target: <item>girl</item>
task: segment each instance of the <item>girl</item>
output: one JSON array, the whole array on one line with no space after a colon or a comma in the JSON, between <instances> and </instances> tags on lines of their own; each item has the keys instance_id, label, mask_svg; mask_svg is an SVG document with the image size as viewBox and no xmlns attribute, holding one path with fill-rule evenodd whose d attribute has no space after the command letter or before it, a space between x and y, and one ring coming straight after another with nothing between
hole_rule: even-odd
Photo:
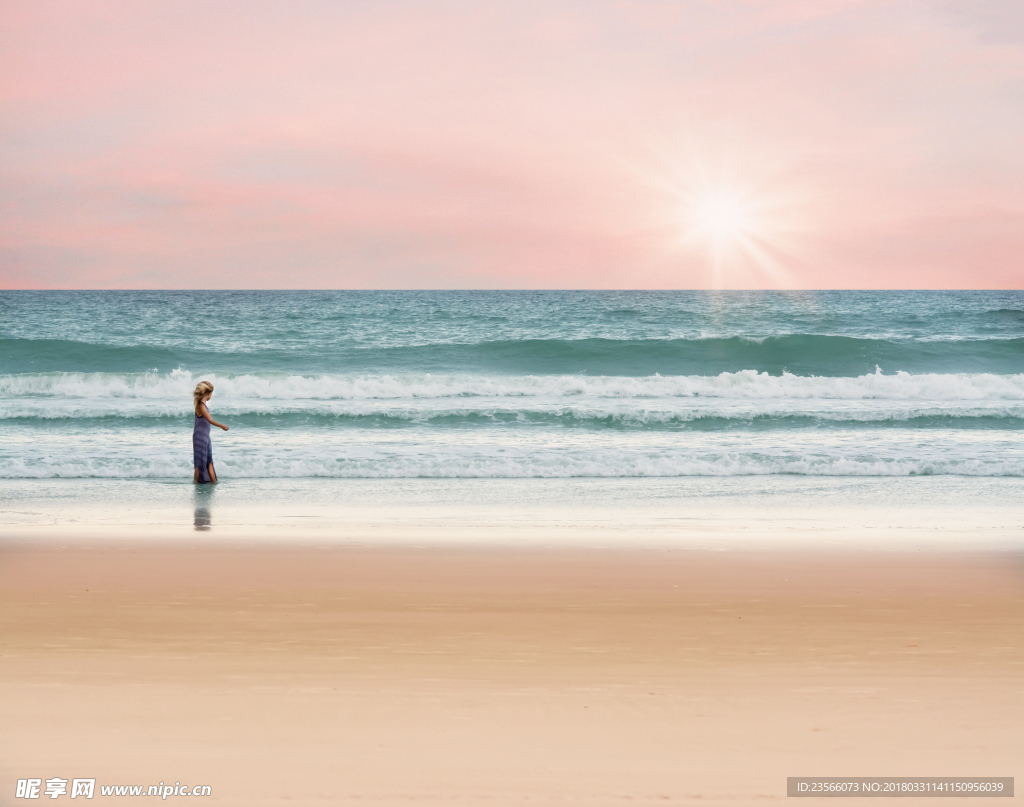
<instances>
[{"instance_id":1,"label":"girl","mask_svg":"<svg viewBox=\"0 0 1024 807\"><path fill-rule=\"evenodd\" d=\"M194 402L195 416L193 438L194 460L194 483L201 483L218 482L212 459L212 446L210 436L210 424L227 431L229 427L213 420L205 403L212 397L214 388L211 382L202 381L197 384L194 393Z\"/></svg>"}]
</instances>

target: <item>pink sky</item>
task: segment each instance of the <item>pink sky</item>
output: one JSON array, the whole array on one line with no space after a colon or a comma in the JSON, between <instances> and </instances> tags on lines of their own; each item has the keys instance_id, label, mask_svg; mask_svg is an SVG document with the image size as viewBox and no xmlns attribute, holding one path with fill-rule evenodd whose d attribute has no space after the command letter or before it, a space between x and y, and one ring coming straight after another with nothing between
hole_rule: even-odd
<instances>
[{"instance_id":1,"label":"pink sky","mask_svg":"<svg viewBox=\"0 0 1024 807\"><path fill-rule=\"evenodd\" d=\"M1018 0L809 0L694 2L689 0L394 2L390 0L120 2L27 0L0 3L0 287L26 288L1024 288L1024 4ZM724 196L742 201L742 216L717 242L698 226L710 200Z\"/></svg>"}]
</instances>

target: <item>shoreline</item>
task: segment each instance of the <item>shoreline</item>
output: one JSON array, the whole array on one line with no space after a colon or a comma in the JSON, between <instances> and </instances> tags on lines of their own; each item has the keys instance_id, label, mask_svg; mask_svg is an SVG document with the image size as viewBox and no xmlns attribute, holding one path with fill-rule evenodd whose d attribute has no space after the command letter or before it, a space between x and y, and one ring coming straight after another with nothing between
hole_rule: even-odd
<instances>
[{"instance_id":1,"label":"shoreline","mask_svg":"<svg viewBox=\"0 0 1024 807\"><path fill-rule=\"evenodd\" d=\"M731 478L636 479L362 480L311 479L259 480L230 478L213 486L197 486L185 481L74 479L0 481L5 500L0 515L5 541L105 539L134 540L166 539L215 541L404 543L413 542L511 545L540 543L631 547L660 546L726 549L812 549L819 548L1013 552L1024 546L1024 478L919 477L906 479L872 478L735 477Z\"/></svg>"}]
</instances>

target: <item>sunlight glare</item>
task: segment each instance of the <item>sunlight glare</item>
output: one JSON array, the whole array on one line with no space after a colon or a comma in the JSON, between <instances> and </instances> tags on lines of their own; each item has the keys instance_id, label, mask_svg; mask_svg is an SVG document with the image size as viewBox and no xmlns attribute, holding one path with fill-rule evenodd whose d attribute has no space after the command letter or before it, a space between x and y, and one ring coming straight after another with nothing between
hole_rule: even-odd
<instances>
[{"instance_id":1,"label":"sunlight glare","mask_svg":"<svg viewBox=\"0 0 1024 807\"><path fill-rule=\"evenodd\" d=\"M806 196L789 182L755 167L732 165L717 166L707 161L693 160L688 167L681 161L659 181L666 192L665 222L670 252L685 259L698 258L710 271L711 285L717 289L764 283L763 277L774 287L792 285L787 267L797 260L807 222Z\"/></svg>"},{"instance_id":2,"label":"sunlight glare","mask_svg":"<svg viewBox=\"0 0 1024 807\"><path fill-rule=\"evenodd\" d=\"M748 235L755 227L750 208L738 194L719 191L707 195L696 202L693 213L695 228L710 240L718 250L732 242L736 242Z\"/></svg>"}]
</instances>

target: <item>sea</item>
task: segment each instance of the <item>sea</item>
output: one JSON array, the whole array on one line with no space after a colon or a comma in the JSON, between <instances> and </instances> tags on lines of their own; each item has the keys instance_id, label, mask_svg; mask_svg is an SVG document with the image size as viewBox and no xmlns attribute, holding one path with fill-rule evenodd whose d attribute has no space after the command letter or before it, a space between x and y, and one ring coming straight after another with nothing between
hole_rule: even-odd
<instances>
[{"instance_id":1,"label":"sea","mask_svg":"<svg viewBox=\"0 0 1024 807\"><path fill-rule=\"evenodd\" d=\"M861 477L963 476L993 478L1024 477L1024 291L853 291L789 292L597 291L0 291L0 479L192 479L192 390L200 379L214 383L211 413L231 431L213 430L213 455L221 479L428 479L675 478L764 476Z\"/></svg>"}]
</instances>

